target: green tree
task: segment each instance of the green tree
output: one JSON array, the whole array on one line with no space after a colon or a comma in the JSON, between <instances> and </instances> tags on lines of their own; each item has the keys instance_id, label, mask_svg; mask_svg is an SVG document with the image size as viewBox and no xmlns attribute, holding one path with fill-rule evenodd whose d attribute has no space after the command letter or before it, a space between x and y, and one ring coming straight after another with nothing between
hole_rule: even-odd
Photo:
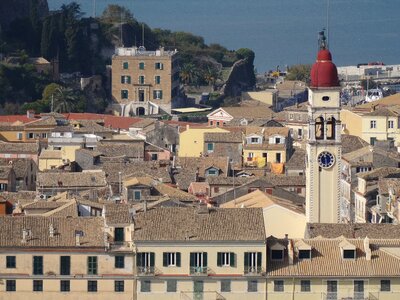
<instances>
[{"instance_id":1,"label":"green tree","mask_svg":"<svg viewBox=\"0 0 400 300\"><path fill-rule=\"evenodd\" d=\"M196 66L192 63L187 63L183 65L180 71L180 77L182 81L186 84L190 84L196 81L199 74L198 75L198 70Z\"/></svg>"},{"instance_id":2,"label":"green tree","mask_svg":"<svg viewBox=\"0 0 400 300\"><path fill-rule=\"evenodd\" d=\"M75 110L78 106L81 99L80 98L77 92L70 88L60 87L59 87L54 90L53 98L53 103L54 111L56 112L63 113L75 111Z\"/></svg>"},{"instance_id":3,"label":"green tree","mask_svg":"<svg viewBox=\"0 0 400 300\"><path fill-rule=\"evenodd\" d=\"M212 85L213 89L215 88L215 84L217 80L221 78L221 71L220 73L217 69L210 66L207 66L205 70L203 72L203 78L208 85Z\"/></svg>"},{"instance_id":4,"label":"green tree","mask_svg":"<svg viewBox=\"0 0 400 300\"><path fill-rule=\"evenodd\" d=\"M288 69L288 73L286 77L286 79L291 80L299 80L305 82L309 82L310 79L311 65L305 64L298 64L296 65L290 66Z\"/></svg>"},{"instance_id":5,"label":"green tree","mask_svg":"<svg viewBox=\"0 0 400 300\"><path fill-rule=\"evenodd\" d=\"M133 15L131 11L128 9L122 6L115 4L109 4L104 10L100 18L103 22L108 23L125 23L134 21Z\"/></svg>"}]
</instances>

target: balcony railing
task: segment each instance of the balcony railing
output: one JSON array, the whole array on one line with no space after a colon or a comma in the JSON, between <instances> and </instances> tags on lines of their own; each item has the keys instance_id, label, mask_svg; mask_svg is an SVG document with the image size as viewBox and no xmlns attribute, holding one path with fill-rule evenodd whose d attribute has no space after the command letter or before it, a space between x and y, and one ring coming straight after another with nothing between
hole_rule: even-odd
<instances>
[{"instance_id":1,"label":"balcony railing","mask_svg":"<svg viewBox=\"0 0 400 300\"><path fill-rule=\"evenodd\" d=\"M137 275L142 276L152 276L156 275L156 268L153 266L138 266L137 269Z\"/></svg>"},{"instance_id":2,"label":"balcony railing","mask_svg":"<svg viewBox=\"0 0 400 300\"><path fill-rule=\"evenodd\" d=\"M333 292L329 292L327 293L323 293L322 295L322 299L325 300L365 300L373 299L375 298L371 298L367 293L362 292L358 292L348 293L348 297L346 294L344 296L343 293Z\"/></svg>"},{"instance_id":3,"label":"balcony railing","mask_svg":"<svg viewBox=\"0 0 400 300\"><path fill-rule=\"evenodd\" d=\"M129 242L123 242L115 241L111 241L110 244L110 250L113 251L117 251L115 252L122 251L130 251L131 249L131 243Z\"/></svg>"},{"instance_id":4,"label":"balcony railing","mask_svg":"<svg viewBox=\"0 0 400 300\"><path fill-rule=\"evenodd\" d=\"M250 276L254 276L261 275L263 272L263 268L260 266L245 266L244 270L244 274Z\"/></svg>"},{"instance_id":5,"label":"balcony railing","mask_svg":"<svg viewBox=\"0 0 400 300\"><path fill-rule=\"evenodd\" d=\"M226 300L226 298L219 293L215 291L191 292L193 291L182 291L180 295L180 299L183 300Z\"/></svg>"},{"instance_id":6,"label":"balcony railing","mask_svg":"<svg viewBox=\"0 0 400 300\"><path fill-rule=\"evenodd\" d=\"M195 266L193 267L194 266L190 267L190 275L202 276L210 274L209 273L209 268L207 267L197 267Z\"/></svg>"}]
</instances>

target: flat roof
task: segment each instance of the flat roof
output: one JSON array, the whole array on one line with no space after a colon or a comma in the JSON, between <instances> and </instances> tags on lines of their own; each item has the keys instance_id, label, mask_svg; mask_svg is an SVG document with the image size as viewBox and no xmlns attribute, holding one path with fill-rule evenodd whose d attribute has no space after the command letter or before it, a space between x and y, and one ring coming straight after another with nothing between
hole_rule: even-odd
<instances>
[{"instance_id":1,"label":"flat roof","mask_svg":"<svg viewBox=\"0 0 400 300\"><path fill-rule=\"evenodd\" d=\"M201 108L191 107L187 107L189 108L184 108L172 109L171 111L179 113L188 113L201 112L208 111L212 109L211 107L207 108Z\"/></svg>"}]
</instances>

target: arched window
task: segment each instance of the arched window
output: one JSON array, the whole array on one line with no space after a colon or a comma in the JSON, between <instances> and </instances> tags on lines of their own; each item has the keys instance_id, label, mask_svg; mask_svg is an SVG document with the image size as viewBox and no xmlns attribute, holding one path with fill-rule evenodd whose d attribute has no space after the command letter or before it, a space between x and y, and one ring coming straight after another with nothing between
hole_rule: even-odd
<instances>
[{"instance_id":1,"label":"arched window","mask_svg":"<svg viewBox=\"0 0 400 300\"><path fill-rule=\"evenodd\" d=\"M333 140L335 139L336 129L336 119L333 117L329 117L327 121L327 139L329 140Z\"/></svg>"},{"instance_id":2,"label":"arched window","mask_svg":"<svg viewBox=\"0 0 400 300\"><path fill-rule=\"evenodd\" d=\"M325 130L324 125L324 121L323 117L318 117L315 121L315 136L317 140L325 139L324 138L324 134Z\"/></svg>"}]
</instances>

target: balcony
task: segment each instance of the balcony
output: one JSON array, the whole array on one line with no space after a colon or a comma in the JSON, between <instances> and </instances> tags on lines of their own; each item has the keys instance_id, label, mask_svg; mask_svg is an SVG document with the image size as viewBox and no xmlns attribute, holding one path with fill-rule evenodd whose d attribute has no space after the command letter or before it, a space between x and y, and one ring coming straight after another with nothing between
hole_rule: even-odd
<instances>
[{"instance_id":1,"label":"balcony","mask_svg":"<svg viewBox=\"0 0 400 300\"><path fill-rule=\"evenodd\" d=\"M219 293L215 291L211 291L195 292L183 291L185 292L181 292L180 297L181 300L226 300L226 298L224 297Z\"/></svg>"},{"instance_id":2,"label":"balcony","mask_svg":"<svg viewBox=\"0 0 400 300\"><path fill-rule=\"evenodd\" d=\"M190 275L197 276L208 276L209 272L209 268L207 267L190 267Z\"/></svg>"},{"instance_id":3,"label":"balcony","mask_svg":"<svg viewBox=\"0 0 400 300\"><path fill-rule=\"evenodd\" d=\"M260 266L245 266L244 273L244 275L249 276L258 276L263 274L264 272L263 268Z\"/></svg>"},{"instance_id":4,"label":"balcony","mask_svg":"<svg viewBox=\"0 0 400 300\"><path fill-rule=\"evenodd\" d=\"M327 292L329 293L324 293L322 299L325 300L371 300L369 299L374 300L374 298L370 297L367 293L361 292L352 292L344 293L349 295L347 296L342 293L340 293L340 296L338 292Z\"/></svg>"},{"instance_id":5,"label":"balcony","mask_svg":"<svg viewBox=\"0 0 400 300\"><path fill-rule=\"evenodd\" d=\"M124 252L128 251L128 252L132 251L131 248L131 243L129 242L110 242L110 251L117 252Z\"/></svg>"},{"instance_id":6,"label":"balcony","mask_svg":"<svg viewBox=\"0 0 400 300\"><path fill-rule=\"evenodd\" d=\"M137 269L137 275L140 276L154 276L160 274L160 273L156 267L152 266L138 266Z\"/></svg>"}]
</instances>

